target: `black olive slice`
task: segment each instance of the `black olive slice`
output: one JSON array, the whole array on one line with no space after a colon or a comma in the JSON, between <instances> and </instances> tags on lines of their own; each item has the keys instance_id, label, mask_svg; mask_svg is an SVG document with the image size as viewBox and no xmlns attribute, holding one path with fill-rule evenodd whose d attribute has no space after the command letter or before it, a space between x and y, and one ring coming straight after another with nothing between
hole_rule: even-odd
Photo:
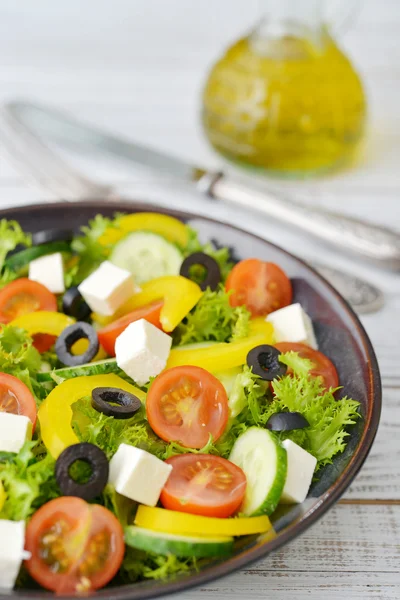
<instances>
[{"instance_id":1,"label":"black olive slice","mask_svg":"<svg viewBox=\"0 0 400 600\"><path fill-rule=\"evenodd\" d=\"M190 272L191 266L198 265L204 267L206 270L206 275L204 280L199 285L204 292L208 287L212 290L216 289L221 280L221 273L220 268L216 260L210 256L202 252L196 252L184 259L180 269L180 275L185 277L191 279Z\"/></svg>"},{"instance_id":2,"label":"black olive slice","mask_svg":"<svg viewBox=\"0 0 400 600\"><path fill-rule=\"evenodd\" d=\"M77 322L64 330L57 339L55 345L55 351L60 361L67 366L77 366L85 364L91 361L95 356L99 349L99 343L97 334L94 328L86 322ZM74 355L70 352L72 347L79 339L88 339L89 345L87 349L83 354L78 355Z\"/></svg>"},{"instance_id":3,"label":"black olive slice","mask_svg":"<svg viewBox=\"0 0 400 600\"><path fill-rule=\"evenodd\" d=\"M53 242L58 242L62 241L67 242L71 242L74 236L73 231L68 229L58 229L54 228L54 229L43 230L32 234L32 245L37 246Z\"/></svg>"},{"instance_id":4,"label":"black olive slice","mask_svg":"<svg viewBox=\"0 0 400 600\"><path fill-rule=\"evenodd\" d=\"M100 387L94 389L92 392L92 399L91 403L93 408L99 412L101 412L108 416L111 416L117 419L127 419L131 417L141 408L142 404L140 400L134 395L121 389L115 388Z\"/></svg>"},{"instance_id":5,"label":"black olive slice","mask_svg":"<svg viewBox=\"0 0 400 600\"><path fill-rule=\"evenodd\" d=\"M287 366L279 361L279 357L281 353L279 350L272 346L264 344L266 345L260 345L252 349L247 356L247 365L252 369L253 373L259 376L264 380L271 381L276 378L281 377L287 373Z\"/></svg>"},{"instance_id":6,"label":"black olive slice","mask_svg":"<svg viewBox=\"0 0 400 600\"><path fill-rule=\"evenodd\" d=\"M71 287L64 293L62 304L62 308L64 313L77 319L78 320L83 320L88 318L91 313L91 310L87 303L84 300L77 287Z\"/></svg>"},{"instance_id":7,"label":"black olive slice","mask_svg":"<svg viewBox=\"0 0 400 600\"><path fill-rule=\"evenodd\" d=\"M271 415L266 424L266 428L275 431L288 431L300 429L304 428L309 426L309 423L305 417L301 413L297 412L282 412Z\"/></svg>"},{"instance_id":8,"label":"black olive slice","mask_svg":"<svg viewBox=\"0 0 400 600\"><path fill-rule=\"evenodd\" d=\"M72 445L66 448L59 456L56 462L55 469L55 474L57 482L61 492L65 496L76 496L88 501L100 495L107 484L109 475L109 463L105 454L99 447L93 444L84 442ZM90 467L92 472L88 480L84 483L79 483L72 477L70 472L73 464L78 460L86 462Z\"/></svg>"}]
</instances>

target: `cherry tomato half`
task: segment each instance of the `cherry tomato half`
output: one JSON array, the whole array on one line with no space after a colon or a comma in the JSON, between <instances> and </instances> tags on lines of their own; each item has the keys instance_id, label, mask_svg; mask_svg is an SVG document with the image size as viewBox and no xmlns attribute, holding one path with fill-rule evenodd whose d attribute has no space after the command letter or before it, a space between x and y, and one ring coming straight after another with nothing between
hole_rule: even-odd
<instances>
[{"instance_id":1,"label":"cherry tomato half","mask_svg":"<svg viewBox=\"0 0 400 600\"><path fill-rule=\"evenodd\" d=\"M35 427L37 414L36 402L33 395L27 386L19 379L11 375L3 373L0 373L0 412L5 412L14 414L27 416L31 420L33 431Z\"/></svg>"},{"instance_id":2,"label":"cherry tomato half","mask_svg":"<svg viewBox=\"0 0 400 600\"><path fill-rule=\"evenodd\" d=\"M165 461L174 467L161 495L161 502L166 509L213 517L225 518L234 514L242 503L246 489L246 477L242 469L223 458L206 454L185 454L175 456Z\"/></svg>"},{"instance_id":3,"label":"cherry tomato half","mask_svg":"<svg viewBox=\"0 0 400 600\"><path fill-rule=\"evenodd\" d=\"M39 311L57 311L57 301L56 296L40 283L25 278L21 278L10 283L0 291L0 323L8 323L19 316L32 312ZM39 334L34 336L34 345L40 353L46 351L54 344L56 337L45 334Z\"/></svg>"},{"instance_id":4,"label":"cherry tomato half","mask_svg":"<svg viewBox=\"0 0 400 600\"><path fill-rule=\"evenodd\" d=\"M26 534L25 549L31 553L31 558L25 562L30 575L42 586L59 594L71 594L99 589L108 583L116 574L123 560L125 546L122 526L114 515L108 510L100 505L90 504L79 498L73 497L60 497L45 504L34 514L27 527Z\"/></svg>"},{"instance_id":5,"label":"cherry tomato half","mask_svg":"<svg viewBox=\"0 0 400 600\"><path fill-rule=\"evenodd\" d=\"M279 266L273 263L263 261L256 259L247 259L238 263L234 266L227 279L226 284L226 291L233 291L230 297L230 305L237 306L245 305L252 314L253 317L260 316L264 316L272 312L290 304L292 300L292 286L290 280Z\"/></svg>"},{"instance_id":6,"label":"cherry tomato half","mask_svg":"<svg viewBox=\"0 0 400 600\"><path fill-rule=\"evenodd\" d=\"M338 374L335 367L328 357L326 357L323 353L313 349L306 345L301 343L282 342L275 344L275 347L283 353L293 351L298 353L300 357L309 359L314 363L315 367L311 370L310 374L315 377L320 376L323 380L326 389L338 387L339 383Z\"/></svg>"},{"instance_id":7,"label":"cherry tomato half","mask_svg":"<svg viewBox=\"0 0 400 600\"><path fill-rule=\"evenodd\" d=\"M144 319L151 323L160 329L162 329L159 318L161 309L163 305L163 301L158 301L143 307L139 308L111 323L98 331L99 342L109 356L115 356L115 343L118 336L132 323L140 319Z\"/></svg>"},{"instance_id":8,"label":"cherry tomato half","mask_svg":"<svg viewBox=\"0 0 400 600\"><path fill-rule=\"evenodd\" d=\"M218 379L203 368L192 366L180 366L163 371L152 383L147 396L146 405L147 416L150 426L159 437L166 441L176 441L185 447L201 449L208 442L210 433L215 441L221 436L227 424L229 411L226 391Z\"/></svg>"}]
</instances>

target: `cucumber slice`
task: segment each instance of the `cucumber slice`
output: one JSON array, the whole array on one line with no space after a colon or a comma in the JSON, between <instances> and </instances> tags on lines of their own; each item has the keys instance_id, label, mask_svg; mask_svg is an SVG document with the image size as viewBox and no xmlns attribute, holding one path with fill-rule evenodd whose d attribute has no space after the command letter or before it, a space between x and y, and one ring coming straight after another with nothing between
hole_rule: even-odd
<instances>
[{"instance_id":1,"label":"cucumber slice","mask_svg":"<svg viewBox=\"0 0 400 600\"><path fill-rule=\"evenodd\" d=\"M71 252L70 246L69 242L62 241L58 242L54 242L24 249L6 259L5 264L9 268L22 274L27 273L29 268L29 263L34 260L43 256L59 252Z\"/></svg>"},{"instance_id":2,"label":"cucumber slice","mask_svg":"<svg viewBox=\"0 0 400 600\"><path fill-rule=\"evenodd\" d=\"M95 362L86 364L79 366L62 368L48 372L42 372L37 374L37 378L39 382L53 381L54 382L59 383L67 379L83 376L87 376L100 375L119 372L120 370L115 359L105 359Z\"/></svg>"},{"instance_id":3,"label":"cucumber slice","mask_svg":"<svg viewBox=\"0 0 400 600\"><path fill-rule=\"evenodd\" d=\"M118 243L114 248L109 259L113 264L131 272L137 284L141 284L152 279L167 275L178 275L183 261L183 255L175 245L169 242L161 236L153 233L138 231L130 234Z\"/></svg>"},{"instance_id":4,"label":"cucumber slice","mask_svg":"<svg viewBox=\"0 0 400 600\"><path fill-rule=\"evenodd\" d=\"M258 427L252 427L240 436L235 443L230 454L229 460L243 469L247 479L247 484L244 502L241 510L246 516L269 515L273 513L279 502L285 483L287 471L287 456L286 451L281 445L276 435L269 431Z\"/></svg>"},{"instance_id":5,"label":"cucumber slice","mask_svg":"<svg viewBox=\"0 0 400 600\"><path fill-rule=\"evenodd\" d=\"M222 557L231 556L233 549L233 537L213 537L215 538L185 536L158 532L134 526L129 526L125 528L125 540L127 545L140 550L148 551L164 555L172 554L181 557L190 557L203 558Z\"/></svg>"}]
</instances>

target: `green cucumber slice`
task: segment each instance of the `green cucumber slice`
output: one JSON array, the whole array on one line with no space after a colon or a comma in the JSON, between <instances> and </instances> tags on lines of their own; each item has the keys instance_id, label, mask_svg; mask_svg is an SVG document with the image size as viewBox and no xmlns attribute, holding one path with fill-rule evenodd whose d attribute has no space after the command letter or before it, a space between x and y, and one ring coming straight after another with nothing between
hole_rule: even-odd
<instances>
[{"instance_id":1,"label":"green cucumber slice","mask_svg":"<svg viewBox=\"0 0 400 600\"><path fill-rule=\"evenodd\" d=\"M24 249L6 259L5 265L11 269L22 274L27 273L29 268L29 263L36 259L49 254L53 254L59 252L71 252L70 246L69 242L61 241L59 242L54 242Z\"/></svg>"},{"instance_id":2,"label":"green cucumber slice","mask_svg":"<svg viewBox=\"0 0 400 600\"><path fill-rule=\"evenodd\" d=\"M39 382L53 381L57 383L57 384L67 379L83 376L89 376L106 374L119 372L120 370L115 359L105 359L99 361L78 366L72 367L66 367L48 372L42 372L37 374L37 378Z\"/></svg>"},{"instance_id":3,"label":"green cucumber slice","mask_svg":"<svg viewBox=\"0 0 400 600\"><path fill-rule=\"evenodd\" d=\"M131 272L134 277L135 281L138 285L152 279L167 275L178 275L183 261L183 255L175 245L171 243L161 236L153 233L138 231L130 234L118 243L114 248L109 259L113 264Z\"/></svg>"},{"instance_id":4,"label":"green cucumber slice","mask_svg":"<svg viewBox=\"0 0 400 600\"><path fill-rule=\"evenodd\" d=\"M164 555L172 554L181 557L190 557L203 558L222 557L231 556L233 549L233 537L215 537L215 538L183 536L158 532L134 526L129 526L125 528L125 540L127 545L132 547L138 549Z\"/></svg>"},{"instance_id":5,"label":"green cucumber slice","mask_svg":"<svg viewBox=\"0 0 400 600\"><path fill-rule=\"evenodd\" d=\"M286 451L281 445L276 435L266 429L251 427L237 439L232 449L229 460L241 468L246 475L247 483L245 498L240 512L247 516L268 515L273 513L279 502L285 483L287 471L287 456Z\"/></svg>"}]
</instances>

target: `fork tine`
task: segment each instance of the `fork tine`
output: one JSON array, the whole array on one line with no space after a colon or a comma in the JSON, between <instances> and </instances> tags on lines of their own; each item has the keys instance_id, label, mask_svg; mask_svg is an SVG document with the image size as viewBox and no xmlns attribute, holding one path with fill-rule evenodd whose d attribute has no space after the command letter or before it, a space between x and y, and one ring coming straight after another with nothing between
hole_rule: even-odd
<instances>
[{"instance_id":1,"label":"fork tine","mask_svg":"<svg viewBox=\"0 0 400 600\"><path fill-rule=\"evenodd\" d=\"M53 192L60 198L71 201L91 197L105 197L109 195L111 190L108 186L94 183L77 173L38 138L14 118L2 107L0 113L0 127L5 148L12 160L29 172L30 176L43 187Z\"/></svg>"}]
</instances>

